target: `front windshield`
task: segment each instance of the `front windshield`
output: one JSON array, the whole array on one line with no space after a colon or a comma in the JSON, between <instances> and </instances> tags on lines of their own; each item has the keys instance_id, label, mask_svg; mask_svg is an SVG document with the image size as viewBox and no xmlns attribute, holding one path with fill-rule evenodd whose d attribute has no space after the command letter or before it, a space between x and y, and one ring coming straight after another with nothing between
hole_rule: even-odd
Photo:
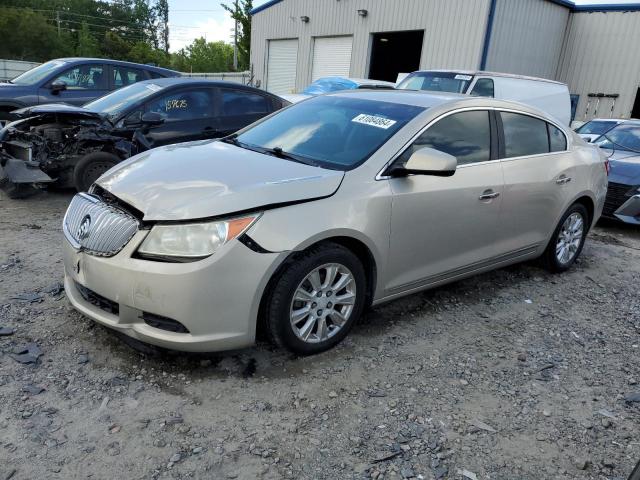
<instances>
[{"instance_id":1,"label":"front windshield","mask_svg":"<svg viewBox=\"0 0 640 480\"><path fill-rule=\"evenodd\" d=\"M112 118L116 118L127 111L131 105L163 89L163 87L153 83L139 82L115 91L90 102L84 105L85 108L92 111L105 114Z\"/></svg>"},{"instance_id":2,"label":"front windshield","mask_svg":"<svg viewBox=\"0 0 640 480\"><path fill-rule=\"evenodd\" d=\"M293 105L251 128L236 138L238 144L248 148L273 149L293 155L327 168L346 170L354 168L363 162L400 129L422 111L423 107L341 96L321 96Z\"/></svg>"},{"instance_id":3,"label":"front windshield","mask_svg":"<svg viewBox=\"0 0 640 480\"><path fill-rule=\"evenodd\" d=\"M598 138L594 143L602 148L618 151L626 151L640 153L640 124L622 124L607 132L606 134Z\"/></svg>"},{"instance_id":4,"label":"front windshield","mask_svg":"<svg viewBox=\"0 0 640 480\"><path fill-rule=\"evenodd\" d=\"M48 76L48 75L66 63L64 61L56 60L52 60L25 72L11 80L11 83L19 85L33 85L38 83Z\"/></svg>"},{"instance_id":5,"label":"front windshield","mask_svg":"<svg viewBox=\"0 0 640 480\"><path fill-rule=\"evenodd\" d=\"M461 93L465 93L473 78L473 75L464 74L453 72L414 72L406 77L398 84L397 89L418 90L423 90L440 92Z\"/></svg>"},{"instance_id":6,"label":"front windshield","mask_svg":"<svg viewBox=\"0 0 640 480\"><path fill-rule=\"evenodd\" d=\"M342 77L327 77L325 78L321 78L315 81L302 91L303 94L312 95L318 95L331 92L343 90L354 89L358 87L357 83Z\"/></svg>"},{"instance_id":7,"label":"front windshield","mask_svg":"<svg viewBox=\"0 0 640 480\"><path fill-rule=\"evenodd\" d=\"M616 125L616 122L610 121L589 121L577 129L576 132L580 134L598 134L600 135L605 133L611 129Z\"/></svg>"}]
</instances>

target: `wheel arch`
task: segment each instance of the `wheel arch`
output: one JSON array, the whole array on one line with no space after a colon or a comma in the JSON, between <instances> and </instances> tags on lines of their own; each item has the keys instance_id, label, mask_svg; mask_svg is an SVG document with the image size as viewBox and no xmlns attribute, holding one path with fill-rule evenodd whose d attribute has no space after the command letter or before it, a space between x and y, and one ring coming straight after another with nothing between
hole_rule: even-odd
<instances>
[{"instance_id":1,"label":"wheel arch","mask_svg":"<svg viewBox=\"0 0 640 480\"><path fill-rule=\"evenodd\" d=\"M264 327L264 315L267 301L276 282L284 270L302 254L311 249L323 244L330 243L334 243L340 245L355 254L362 263L365 270L367 288L365 302L365 309L372 304L376 289L378 274L378 264L371 248L362 240L353 236L342 234L335 234L335 235L324 237L310 242L306 242L298 248L294 249L290 253L281 263L272 274L262 293L258 310L257 329L257 333L262 336Z\"/></svg>"}]
</instances>

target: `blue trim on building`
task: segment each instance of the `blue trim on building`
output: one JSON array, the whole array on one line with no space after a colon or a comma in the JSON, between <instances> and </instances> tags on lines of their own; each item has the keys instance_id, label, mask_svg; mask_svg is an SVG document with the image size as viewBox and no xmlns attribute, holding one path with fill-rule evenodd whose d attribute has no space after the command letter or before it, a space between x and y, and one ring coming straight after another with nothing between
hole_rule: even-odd
<instances>
[{"instance_id":1,"label":"blue trim on building","mask_svg":"<svg viewBox=\"0 0 640 480\"><path fill-rule=\"evenodd\" d=\"M551 2L568 8L574 12L594 12L599 11L603 12L610 11L640 11L640 3L623 4L625 3L610 4L577 5L569 0L546 0ZM267 9L276 4L280 3L283 0L269 0L269 1L252 9L250 14L253 15Z\"/></svg>"},{"instance_id":2,"label":"blue trim on building","mask_svg":"<svg viewBox=\"0 0 640 480\"><path fill-rule=\"evenodd\" d=\"M250 11L250 14L253 15L262 11L269 8L274 5L281 2L283 0L270 0L262 5L261 5L254 8Z\"/></svg>"},{"instance_id":3,"label":"blue trim on building","mask_svg":"<svg viewBox=\"0 0 640 480\"><path fill-rule=\"evenodd\" d=\"M481 60L480 65L480 70L485 70L489 49L492 33L494 19L496 7L497 0L491 0L488 17L484 40Z\"/></svg>"}]
</instances>

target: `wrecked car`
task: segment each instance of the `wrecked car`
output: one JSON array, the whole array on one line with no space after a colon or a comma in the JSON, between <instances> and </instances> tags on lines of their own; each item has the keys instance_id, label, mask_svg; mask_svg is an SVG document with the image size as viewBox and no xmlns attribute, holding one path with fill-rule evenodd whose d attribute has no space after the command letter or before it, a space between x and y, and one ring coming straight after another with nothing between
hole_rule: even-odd
<instances>
[{"instance_id":1,"label":"wrecked car","mask_svg":"<svg viewBox=\"0 0 640 480\"><path fill-rule=\"evenodd\" d=\"M288 102L276 96L254 88L228 82L179 78L166 78L143 81L123 88L80 107L63 104L42 105L21 109L14 112L20 119L7 125L0 133L0 186L12 199L26 196L37 186L73 187L84 192L102 174L121 161L151 148L181 142L226 136L285 106Z\"/></svg>"}]
</instances>

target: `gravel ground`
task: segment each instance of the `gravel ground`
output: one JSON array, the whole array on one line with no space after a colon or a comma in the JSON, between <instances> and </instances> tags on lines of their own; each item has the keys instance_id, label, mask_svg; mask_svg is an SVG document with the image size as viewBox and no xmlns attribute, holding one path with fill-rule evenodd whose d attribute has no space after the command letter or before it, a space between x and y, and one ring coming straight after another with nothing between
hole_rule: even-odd
<instances>
[{"instance_id":1,"label":"gravel ground","mask_svg":"<svg viewBox=\"0 0 640 480\"><path fill-rule=\"evenodd\" d=\"M203 356L137 350L69 308L61 287L60 224L70 193L43 193L22 202L0 197L0 326L16 331L0 338L0 479L142 478L335 479L365 478L482 479L625 479L640 456L640 296L640 230L607 222L592 231L580 261L565 275L550 275L532 263L514 266L399 300L371 311L340 347L316 357L294 358L265 344L234 354Z\"/></svg>"}]
</instances>

